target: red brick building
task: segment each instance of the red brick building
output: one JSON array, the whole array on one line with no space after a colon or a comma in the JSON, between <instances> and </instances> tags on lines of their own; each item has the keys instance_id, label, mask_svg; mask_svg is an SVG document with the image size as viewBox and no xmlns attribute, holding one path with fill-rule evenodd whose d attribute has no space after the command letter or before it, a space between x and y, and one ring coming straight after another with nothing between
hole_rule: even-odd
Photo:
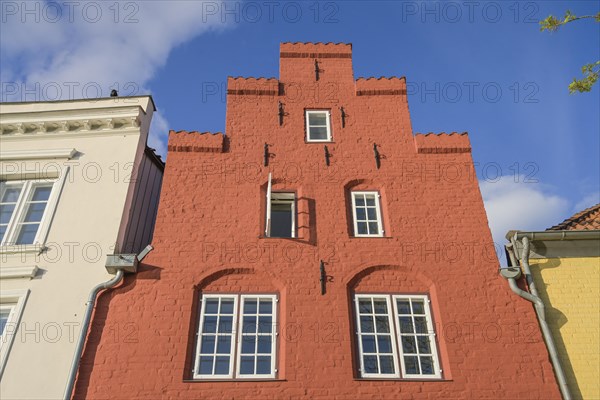
<instances>
[{"instance_id":1,"label":"red brick building","mask_svg":"<svg viewBox=\"0 0 600 400\"><path fill-rule=\"evenodd\" d=\"M259 399L332 398L340 399L459 398L561 398L531 304L517 301L501 277L473 165L467 134L412 135L404 78L353 78L351 45L286 43L280 46L280 78L228 78L226 135L194 132L170 132L168 157L153 244L156 249L145 258L136 276L129 276L122 287L105 294L99 301L78 378L75 397L93 399Z\"/></svg>"}]
</instances>

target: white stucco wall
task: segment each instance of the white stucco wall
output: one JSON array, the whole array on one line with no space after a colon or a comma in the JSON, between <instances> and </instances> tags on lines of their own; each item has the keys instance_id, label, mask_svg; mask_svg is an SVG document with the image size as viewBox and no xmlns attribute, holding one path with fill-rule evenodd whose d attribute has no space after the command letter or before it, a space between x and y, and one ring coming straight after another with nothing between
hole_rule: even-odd
<instances>
[{"instance_id":1,"label":"white stucco wall","mask_svg":"<svg viewBox=\"0 0 600 400\"><path fill-rule=\"evenodd\" d=\"M5 246L0 250L0 272L12 270L16 267L37 265L39 270L34 278L0 278L0 301L3 292L30 289L19 325L6 327L15 333L9 353L4 343L0 348L6 361L0 380L0 396L3 400L14 399L62 399L81 324L87 298L92 287L111 278L104 267L107 254L113 254L115 242L123 239L137 180L128 179L136 164L143 160L150 121L154 107L150 97L136 97L98 100L43 103L0 104L0 180L13 179L24 172L55 171L68 171L47 236L46 249L41 252L15 252L15 247ZM15 159L15 154L25 151L34 152L74 148L77 152L72 159L41 158L22 160ZM101 128L84 125L80 129L65 128L72 120L83 121L97 121L105 126ZM25 129L19 120L33 128L37 122L45 127L37 133L19 133ZM123 121L134 121L132 125L120 126Z\"/></svg>"}]
</instances>

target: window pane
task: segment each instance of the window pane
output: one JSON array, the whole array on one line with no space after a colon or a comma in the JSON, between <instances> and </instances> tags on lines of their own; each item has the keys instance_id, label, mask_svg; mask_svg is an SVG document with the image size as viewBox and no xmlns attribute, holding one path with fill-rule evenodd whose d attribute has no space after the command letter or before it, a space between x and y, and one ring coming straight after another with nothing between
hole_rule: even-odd
<instances>
[{"instance_id":1,"label":"window pane","mask_svg":"<svg viewBox=\"0 0 600 400\"><path fill-rule=\"evenodd\" d=\"M254 354L256 351L256 337L254 336L243 336L242 339L242 351L241 349L242 354Z\"/></svg>"},{"instance_id":2,"label":"window pane","mask_svg":"<svg viewBox=\"0 0 600 400\"><path fill-rule=\"evenodd\" d=\"M414 333L412 319L411 317L401 317L399 318L400 322L400 329L401 333Z\"/></svg>"},{"instance_id":3,"label":"window pane","mask_svg":"<svg viewBox=\"0 0 600 400\"><path fill-rule=\"evenodd\" d=\"M254 374L254 357L252 356L243 356L245 357L241 357L240 370L240 374L247 375Z\"/></svg>"},{"instance_id":4,"label":"window pane","mask_svg":"<svg viewBox=\"0 0 600 400\"><path fill-rule=\"evenodd\" d=\"M11 311L10 309L2 309L4 310L0 310L0 338L4 333L4 332L7 322L8 324L8 319Z\"/></svg>"},{"instance_id":5,"label":"window pane","mask_svg":"<svg viewBox=\"0 0 600 400\"><path fill-rule=\"evenodd\" d=\"M309 114L309 125L312 126L317 125L326 126L327 122L327 117L326 112L312 112L310 113Z\"/></svg>"},{"instance_id":6,"label":"window pane","mask_svg":"<svg viewBox=\"0 0 600 400\"><path fill-rule=\"evenodd\" d=\"M381 356L380 359L380 369L382 374L392 374L396 371L394 370L393 357L391 356Z\"/></svg>"},{"instance_id":7,"label":"window pane","mask_svg":"<svg viewBox=\"0 0 600 400\"><path fill-rule=\"evenodd\" d=\"M213 336L208 336L204 335L202 336L201 345L201 354L214 354L215 346L215 337Z\"/></svg>"},{"instance_id":8,"label":"window pane","mask_svg":"<svg viewBox=\"0 0 600 400\"><path fill-rule=\"evenodd\" d=\"M378 345L378 349L379 353L392 353L392 345L390 336L386 335L385 336L381 335L377 338Z\"/></svg>"},{"instance_id":9,"label":"window pane","mask_svg":"<svg viewBox=\"0 0 600 400\"><path fill-rule=\"evenodd\" d=\"M424 305L423 301L421 300L412 300L412 308L413 314L425 314Z\"/></svg>"},{"instance_id":10,"label":"window pane","mask_svg":"<svg viewBox=\"0 0 600 400\"><path fill-rule=\"evenodd\" d=\"M271 352L271 336L258 336L258 340L257 353L260 354L270 354Z\"/></svg>"},{"instance_id":11,"label":"window pane","mask_svg":"<svg viewBox=\"0 0 600 400\"><path fill-rule=\"evenodd\" d=\"M357 224L358 230L358 234L362 235L364 234L368 234L367 228L367 224L364 222L358 222Z\"/></svg>"},{"instance_id":12,"label":"window pane","mask_svg":"<svg viewBox=\"0 0 600 400\"><path fill-rule=\"evenodd\" d=\"M377 356L369 355L363 357L364 369L366 373L378 373L378 367Z\"/></svg>"},{"instance_id":13,"label":"window pane","mask_svg":"<svg viewBox=\"0 0 600 400\"><path fill-rule=\"evenodd\" d=\"M217 342L217 354L230 354L231 352L231 337L229 336L219 336Z\"/></svg>"},{"instance_id":14,"label":"window pane","mask_svg":"<svg viewBox=\"0 0 600 400\"><path fill-rule=\"evenodd\" d=\"M426 318L424 317L414 317L415 323L415 329L416 333L427 333L427 327Z\"/></svg>"},{"instance_id":15,"label":"window pane","mask_svg":"<svg viewBox=\"0 0 600 400\"><path fill-rule=\"evenodd\" d=\"M17 245L28 244L33 244L40 224L28 224L26 225L21 225L19 233L15 242Z\"/></svg>"},{"instance_id":16,"label":"window pane","mask_svg":"<svg viewBox=\"0 0 600 400\"><path fill-rule=\"evenodd\" d=\"M365 209L363 208L357 208L356 211L356 215L357 221L362 221L366 220L366 216Z\"/></svg>"},{"instance_id":17,"label":"window pane","mask_svg":"<svg viewBox=\"0 0 600 400\"><path fill-rule=\"evenodd\" d=\"M418 336L417 339L418 349L420 354L431 354L431 350L429 337L425 336Z\"/></svg>"},{"instance_id":18,"label":"window pane","mask_svg":"<svg viewBox=\"0 0 600 400\"><path fill-rule=\"evenodd\" d=\"M372 306L371 299L359 299L359 313L364 314L368 313L372 313Z\"/></svg>"},{"instance_id":19,"label":"window pane","mask_svg":"<svg viewBox=\"0 0 600 400\"><path fill-rule=\"evenodd\" d=\"M387 304L386 300L382 299L375 299L374 302L375 310L375 314L387 314L388 312L387 308Z\"/></svg>"},{"instance_id":20,"label":"window pane","mask_svg":"<svg viewBox=\"0 0 600 400\"><path fill-rule=\"evenodd\" d=\"M215 375L225 375L229 374L229 357L217 356L216 359L215 371Z\"/></svg>"},{"instance_id":21,"label":"window pane","mask_svg":"<svg viewBox=\"0 0 600 400\"><path fill-rule=\"evenodd\" d=\"M369 220L373 221L377 221L376 208L372 208L371 207L367 208L367 215Z\"/></svg>"},{"instance_id":22,"label":"window pane","mask_svg":"<svg viewBox=\"0 0 600 400\"><path fill-rule=\"evenodd\" d=\"M219 322L219 328L218 332L221 333L232 333L233 316L221 316Z\"/></svg>"},{"instance_id":23,"label":"window pane","mask_svg":"<svg viewBox=\"0 0 600 400\"><path fill-rule=\"evenodd\" d=\"M419 370L418 361L416 356L405 356L404 359L406 371L407 374L419 374Z\"/></svg>"},{"instance_id":24,"label":"window pane","mask_svg":"<svg viewBox=\"0 0 600 400\"><path fill-rule=\"evenodd\" d=\"M201 358L200 356L199 370L199 374L211 375L213 370L213 361L214 357L212 357L202 356Z\"/></svg>"},{"instance_id":25,"label":"window pane","mask_svg":"<svg viewBox=\"0 0 600 400\"><path fill-rule=\"evenodd\" d=\"M415 340L413 336L402 336L401 340L402 344L403 352L412 354L416 353L416 349Z\"/></svg>"},{"instance_id":26,"label":"window pane","mask_svg":"<svg viewBox=\"0 0 600 400\"><path fill-rule=\"evenodd\" d=\"M365 206L364 195L360 194L355 194L355 203L357 207Z\"/></svg>"},{"instance_id":27,"label":"window pane","mask_svg":"<svg viewBox=\"0 0 600 400\"><path fill-rule=\"evenodd\" d=\"M272 325L273 325L271 316L260 316L259 319L259 323L258 332L261 333L271 333L272 331Z\"/></svg>"},{"instance_id":28,"label":"window pane","mask_svg":"<svg viewBox=\"0 0 600 400\"><path fill-rule=\"evenodd\" d=\"M215 316L205 316L202 331L204 333L216 333L217 323L217 317Z\"/></svg>"},{"instance_id":29,"label":"window pane","mask_svg":"<svg viewBox=\"0 0 600 400\"><path fill-rule=\"evenodd\" d=\"M366 201L366 205L369 206L375 206L375 195L370 194L366 194L368 195L365 195Z\"/></svg>"},{"instance_id":30,"label":"window pane","mask_svg":"<svg viewBox=\"0 0 600 400\"><path fill-rule=\"evenodd\" d=\"M219 301L218 299L214 299L210 298L212 299L206 299L205 314L217 314Z\"/></svg>"},{"instance_id":31,"label":"window pane","mask_svg":"<svg viewBox=\"0 0 600 400\"><path fill-rule=\"evenodd\" d=\"M255 316L244 316L243 319L243 323L242 332L245 333L256 333L257 329L257 317Z\"/></svg>"},{"instance_id":32,"label":"window pane","mask_svg":"<svg viewBox=\"0 0 600 400\"><path fill-rule=\"evenodd\" d=\"M1 201L3 203L16 203L18 200L21 191L21 187L10 187L5 190Z\"/></svg>"},{"instance_id":33,"label":"window pane","mask_svg":"<svg viewBox=\"0 0 600 400\"><path fill-rule=\"evenodd\" d=\"M371 335L366 335L362 336L362 349L364 353L376 353L375 342L375 336Z\"/></svg>"},{"instance_id":34,"label":"window pane","mask_svg":"<svg viewBox=\"0 0 600 400\"><path fill-rule=\"evenodd\" d=\"M371 316L361 316L360 319L361 328L361 332L364 332L369 333L374 332L374 327L373 320Z\"/></svg>"},{"instance_id":35,"label":"window pane","mask_svg":"<svg viewBox=\"0 0 600 400\"><path fill-rule=\"evenodd\" d=\"M271 357L263 356L259 356L257 360L257 369L256 373L259 374L270 374L271 372Z\"/></svg>"},{"instance_id":36,"label":"window pane","mask_svg":"<svg viewBox=\"0 0 600 400\"><path fill-rule=\"evenodd\" d=\"M410 304L408 300L399 300L397 301L398 313L401 314L410 314Z\"/></svg>"},{"instance_id":37,"label":"window pane","mask_svg":"<svg viewBox=\"0 0 600 400\"><path fill-rule=\"evenodd\" d=\"M223 299L221 302L221 308L220 313L223 314L233 314L234 304L234 300L232 299Z\"/></svg>"},{"instance_id":38,"label":"window pane","mask_svg":"<svg viewBox=\"0 0 600 400\"><path fill-rule=\"evenodd\" d=\"M26 216L25 214L24 222L40 222L42 219L46 205L46 203L30 203L27 209Z\"/></svg>"},{"instance_id":39,"label":"window pane","mask_svg":"<svg viewBox=\"0 0 600 400\"><path fill-rule=\"evenodd\" d=\"M293 216L292 211L292 204L291 202L287 204L272 204L271 209L271 237L292 237L292 220Z\"/></svg>"},{"instance_id":40,"label":"window pane","mask_svg":"<svg viewBox=\"0 0 600 400\"><path fill-rule=\"evenodd\" d=\"M2 241L4 237L7 227L5 226L0 226L0 241Z\"/></svg>"},{"instance_id":41,"label":"window pane","mask_svg":"<svg viewBox=\"0 0 600 400\"><path fill-rule=\"evenodd\" d=\"M369 227L369 233L372 234L379 234L378 222L370 222L368 223Z\"/></svg>"},{"instance_id":42,"label":"window pane","mask_svg":"<svg viewBox=\"0 0 600 400\"><path fill-rule=\"evenodd\" d=\"M8 205L0 205L0 223L3 224L8 224L10 220L15 207L15 205L14 204L10 204Z\"/></svg>"},{"instance_id":43,"label":"window pane","mask_svg":"<svg viewBox=\"0 0 600 400\"><path fill-rule=\"evenodd\" d=\"M434 374L433 359L433 358L428 356L426 357L420 357L421 365L421 370L422 374L426 374L430 375Z\"/></svg>"},{"instance_id":44,"label":"window pane","mask_svg":"<svg viewBox=\"0 0 600 400\"><path fill-rule=\"evenodd\" d=\"M327 128L325 127L311 127L309 133L309 139L312 140L326 140L328 139L327 132Z\"/></svg>"},{"instance_id":45,"label":"window pane","mask_svg":"<svg viewBox=\"0 0 600 400\"><path fill-rule=\"evenodd\" d=\"M256 314L257 312L257 299L245 299L244 302L244 311L243 309L244 314Z\"/></svg>"},{"instance_id":46,"label":"window pane","mask_svg":"<svg viewBox=\"0 0 600 400\"><path fill-rule=\"evenodd\" d=\"M386 316L377 316L376 319L377 332L380 333L386 333L390 332L389 327L388 317Z\"/></svg>"},{"instance_id":47,"label":"window pane","mask_svg":"<svg viewBox=\"0 0 600 400\"><path fill-rule=\"evenodd\" d=\"M270 299L262 299L260 300L259 313L262 314L271 314L272 312L272 300Z\"/></svg>"},{"instance_id":48,"label":"window pane","mask_svg":"<svg viewBox=\"0 0 600 400\"><path fill-rule=\"evenodd\" d=\"M32 198L32 201L47 201L49 198L51 191L52 187L50 186L48 187L39 187L35 188Z\"/></svg>"}]
</instances>

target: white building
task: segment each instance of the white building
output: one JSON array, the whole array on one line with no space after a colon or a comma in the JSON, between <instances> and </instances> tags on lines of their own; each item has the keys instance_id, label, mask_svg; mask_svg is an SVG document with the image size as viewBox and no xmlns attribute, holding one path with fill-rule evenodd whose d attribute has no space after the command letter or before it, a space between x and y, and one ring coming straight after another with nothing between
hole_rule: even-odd
<instances>
[{"instance_id":1,"label":"white building","mask_svg":"<svg viewBox=\"0 0 600 400\"><path fill-rule=\"evenodd\" d=\"M155 107L150 96L49 102L0 103L0 399L59 399L63 397L89 293L94 286L112 278L105 268L108 253L137 253L150 243L158 203L164 164L146 145L150 123Z\"/></svg>"}]
</instances>

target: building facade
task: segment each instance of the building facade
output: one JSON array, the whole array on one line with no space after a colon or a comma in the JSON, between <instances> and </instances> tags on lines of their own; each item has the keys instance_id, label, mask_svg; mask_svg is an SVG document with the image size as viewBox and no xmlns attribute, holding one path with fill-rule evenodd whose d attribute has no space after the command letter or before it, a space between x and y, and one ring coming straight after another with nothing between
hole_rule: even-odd
<instances>
[{"instance_id":1,"label":"building facade","mask_svg":"<svg viewBox=\"0 0 600 400\"><path fill-rule=\"evenodd\" d=\"M530 304L514 302L506 284L497 274L498 265L473 165L467 134L412 134L405 78L354 78L351 44L283 43L280 49L280 78L228 78L226 133L170 132L168 160L151 252L136 273L100 300L75 389L75 398L272 399L321 398L351 399L446 398L561 398ZM130 334L118 336L110 327L131 325Z\"/></svg>"},{"instance_id":2,"label":"building facade","mask_svg":"<svg viewBox=\"0 0 600 400\"><path fill-rule=\"evenodd\" d=\"M82 330L82 321L88 295L93 287L112 278L105 268L108 253L136 253L150 243L157 209L164 164L146 145L150 121L155 110L152 99L146 96L67 101L15 103L0 103L0 262L0 399L56 399L63 398L78 339Z\"/></svg>"},{"instance_id":3,"label":"building facade","mask_svg":"<svg viewBox=\"0 0 600 400\"><path fill-rule=\"evenodd\" d=\"M545 305L545 319L551 331L560 363L564 372L565 382L573 399L600 399L600 339L598 333L600 321L600 203L576 214L559 224L541 232L508 232L507 237L511 242L508 251L514 251L515 260L519 267L524 268L524 257L530 269L531 280L539 297ZM530 248L526 249L522 241L527 236Z\"/></svg>"}]
</instances>

